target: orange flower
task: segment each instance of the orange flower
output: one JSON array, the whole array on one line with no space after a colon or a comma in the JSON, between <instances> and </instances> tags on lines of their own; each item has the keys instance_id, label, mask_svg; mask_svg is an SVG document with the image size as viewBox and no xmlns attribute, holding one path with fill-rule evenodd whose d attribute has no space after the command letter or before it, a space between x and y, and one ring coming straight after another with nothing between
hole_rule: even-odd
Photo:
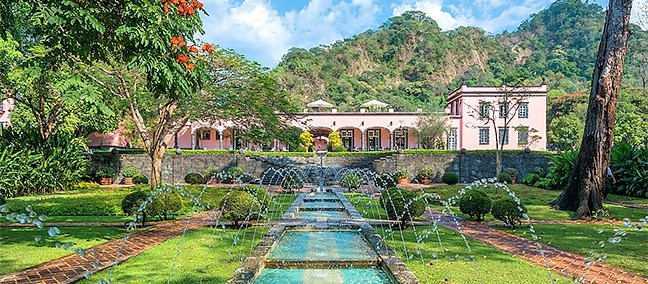
<instances>
[{"instance_id":1,"label":"orange flower","mask_svg":"<svg viewBox=\"0 0 648 284\"><path fill-rule=\"evenodd\" d=\"M194 69L195 65L191 63L190 63L186 65L187 71L188 69L191 73Z\"/></svg>"},{"instance_id":2,"label":"orange flower","mask_svg":"<svg viewBox=\"0 0 648 284\"><path fill-rule=\"evenodd\" d=\"M163 5L163 9L166 15L170 14L169 13L168 7L168 3L166 3Z\"/></svg>"},{"instance_id":3,"label":"orange flower","mask_svg":"<svg viewBox=\"0 0 648 284\"><path fill-rule=\"evenodd\" d=\"M202 3L198 1L194 1L191 3L191 7L193 7L195 9L202 9L203 7L203 3Z\"/></svg>"},{"instance_id":4,"label":"orange flower","mask_svg":"<svg viewBox=\"0 0 648 284\"><path fill-rule=\"evenodd\" d=\"M214 47L210 44L208 43L206 43L202 45L202 50L207 52L211 52L210 53L214 51Z\"/></svg>"},{"instance_id":5,"label":"orange flower","mask_svg":"<svg viewBox=\"0 0 648 284\"><path fill-rule=\"evenodd\" d=\"M189 57L181 54L178 54L177 59L178 62L181 63L187 63L189 61Z\"/></svg>"},{"instance_id":6,"label":"orange flower","mask_svg":"<svg viewBox=\"0 0 648 284\"><path fill-rule=\"evenodd\" d=\"M188 48L189 52L196 53L200 52L199 51L197 47L195 46L191 46Z\"/></svg>"}]
</instances>

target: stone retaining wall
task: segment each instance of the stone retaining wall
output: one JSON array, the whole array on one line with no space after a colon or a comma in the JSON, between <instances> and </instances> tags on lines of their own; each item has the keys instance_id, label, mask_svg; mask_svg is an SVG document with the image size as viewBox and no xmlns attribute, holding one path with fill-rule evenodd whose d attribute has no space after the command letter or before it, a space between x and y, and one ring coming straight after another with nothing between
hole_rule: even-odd
<instances>
[{"instance_id":1,"label":"stone retaining wall","mask_svg":"<svg viewBox=\"0 0 648 284\"><path fill-rule=\"evenodd\" d=\"M407 168L413 178L423 167L430 167L436 172L435 181L439 183L442 174L449 171L458 172L461 182L470 182L477 179L492 177L495 175L495 154L471 153L462 154L398 154L383 156L323 157L323 167L328 167L333 165L352 168L365 168L378 172L391 172L401 168ZM321 159L317 157L282 157L252 156L240 154L169 154L164 157L162 176L163 182L168 183L184 182L184 176L191 172L203 173L209 166L221 169L237 165L243 167L246 171L259 177L268 169L272 167L283 167L289 165L301 166L309 164L314 165L319 165ZM91 170L107 164L120 172L127 167L134 167L140 169L143 174L150 176L150 160L147 154L96 154L91 156ZM510 167L517 168L520 173L516 179L520 180L537 167L547 170L549 163L549 155L530 153L528 154L503 154L502 161L503 168ZM117 176L116 182L121 181L121 176Z\"/></svg>"}]
</instances>

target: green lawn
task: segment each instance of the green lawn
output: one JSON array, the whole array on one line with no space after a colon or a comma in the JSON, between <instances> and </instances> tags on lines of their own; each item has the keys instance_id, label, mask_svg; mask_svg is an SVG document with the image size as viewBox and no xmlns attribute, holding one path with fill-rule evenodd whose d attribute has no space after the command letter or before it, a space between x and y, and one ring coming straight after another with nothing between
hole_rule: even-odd
<instances>
[{"instance_id":1,"label":"green lawn","mask_svg":"<svg viewBox=\"0 0 648 284\"><path fill-rule=\"evenodd\" d=\"M542 243L549 244L559 249L579 254L585 257L589 256L592 252L596 254L607 254L608 258L604 261L609 264L642 274L644 276L648 276L648 241L648 231L645 229L641 231L637 231L633 228L627 228L620 226L589 224L576 224L572 225L533 225ZM622 238L621 242L614 244L609 242L608 239L615 236L614 228L622 229L628 234ZM521 236L531 238L527 228L522 228L512 232ZM606 244L601 248L600 244Z\"/></svg>"},{"instance_id":2,"label":"green lawn","mask_svg":"<svg viewBox=\"0 0 648 284\"><path fill-rule=\"evenodd\" d=\"M242 230L229 229L225 231L219 228L202 228L188 233L182 238L174 238L142 253L117 266L112 273L111 283L225 283L240 266L243 260L267 232L268 227L252 227ZM97 283L101 279L108 279L110 271L106 270L78 283Z\"/></svg>"},{"instance_id":3,"label":"green lawn","mask_svg":"<svg viewBox=\"0 0 648 284\"><path fill-rule=\"evenodd\" d=\"M5 227L0 227L0 275L22 270L35 265L73 253L73 250L66 250L56 247L57 243L65 243L70 242L74 244L74 248L80 247L84 248L88 248L122 236L124 234L122 230L118 228L106 227L64 227L60 228L61 234L51 238L48 235L46 229ZM40 241L36 241L37 236L40 236Z\"/></svg>"},{"instance_id":4,"label":"green lawn","mask_svg":"<svg viewBox=\"0 0 648 284\"><path fill-rule=\"evenodd\" d=\"M371 219L379 219L386 220L388 219L387 214L383 208L382 208L378 199L373 199L366 195L358 193L344 193L344 195L349 201L364 218Z\"/></svg>"},{"instance_id":5,"label":"green lawn","mask_svg":"<svg viewBox=\"0 0 648 284\"><path fill-rule=\"evenodd\" d=\"M384 229L376 228L377 232L386 240L389 245L414 273L422 283L551 283L551 278L555 279L557 283L573 283L568 279L555 273L551 277L544 267L530 263L488 246L472 239L468 238L468 242L472 250L472 254L468 252L466 246L461 237L449 229L439 228L440 244L435 233L431 233L428 237L423 237L424 230L432 231L432 227L416 227L416 235L412 229L404 230L401 235L401 231L388 232ZM475 262L471 261L470 255L474 255ZM421 239L420 245L416 240ZM420 250L420 255L416 252Z\"/></svg>"},{"instance_id":6,"label":"green lawn","mask_svg":"<svg viewBox=\"0 0 648 284\"><path fill-rule=\"evenodd\" d=\"M648 198L642 198L632 197L617 195L610 194L609 196L608 194L608 199L613 201L624 202L631 202L641 204L647 204L648 206Z\"/></svg>"}]
</instances>

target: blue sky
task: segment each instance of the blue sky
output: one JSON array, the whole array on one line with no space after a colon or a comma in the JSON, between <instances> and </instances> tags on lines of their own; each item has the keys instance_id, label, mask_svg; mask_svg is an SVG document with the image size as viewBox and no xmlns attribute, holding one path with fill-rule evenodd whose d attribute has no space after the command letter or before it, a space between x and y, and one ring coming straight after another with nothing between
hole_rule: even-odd
<instances>
[{"instance_id":1,"label":"blue sky","mask_svg":"<svg viewBox=\"0 0 648 284\"><path fill-rule=\"evenodd\" d=\"M443 30L449 30L461 26L478 26L489 32L496 34L505 30L513 31L529 16L549 6L554 0L400 0L396 1L376 0L204 0L205 8L210 17L203 17L206 34L201 37L205 41L212 42L224 47L233 49L249 58L269 67L274 67L290 47L310 48L322 44L330 44L340 39L349 37L369 29L376 29L389 18L408 10L421 10L436 21ZM599 5L606 6L608 0L595 0Z\"/></svg>"}]
</instances>

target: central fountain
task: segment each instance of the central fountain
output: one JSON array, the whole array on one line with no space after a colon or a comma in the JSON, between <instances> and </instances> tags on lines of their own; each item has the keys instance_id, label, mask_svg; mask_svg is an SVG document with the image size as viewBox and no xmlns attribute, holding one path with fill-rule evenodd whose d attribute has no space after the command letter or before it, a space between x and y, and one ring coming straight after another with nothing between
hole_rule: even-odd
<instances>
[{"instance_id":1,"label":"central fountain","mask_svg":"<svg viewBox=\"0 0 648 284\"><path fill-rule=\"evenodd\" d=\"M316 154L320 159L319 171L318 186L317 192L321 193L322 191L323 193L324 177L323 158L327 155L327 151L325 150L321 151L316 151Z\"/></svg>"}]
</instances>

